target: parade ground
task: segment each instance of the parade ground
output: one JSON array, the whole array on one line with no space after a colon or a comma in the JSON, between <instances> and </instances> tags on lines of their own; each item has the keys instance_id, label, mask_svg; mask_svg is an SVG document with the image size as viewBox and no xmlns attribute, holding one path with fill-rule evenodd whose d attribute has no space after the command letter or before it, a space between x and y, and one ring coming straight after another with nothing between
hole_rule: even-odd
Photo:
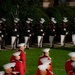
<instances>
[{"instance_id":1,"label":"parade ground","mask_svg":"<svg viewBox=\"0 0 75 75\"><path fill-rule=\"evenodd\" d=\"M55 48L51 48L50 52L50 56L52 59L52 66L54 75L66 75L65 68L65 63L69 58L68 53L74 51L75 51L75 46L74 48L72 44L66 44L66 47L65 48L61 48L58 43L57 46ZM43 48L35 48L25 49L26 55L26 66L27 70L26 75L36 75L37 66L38 58L42 55L42 51L44 48L48 48L44 46ZM4 70L3 67L4 64L8 63L12 54L15 50L9 49L10 50L7 49L5 50L0 51L0 71Z\"/></svg>"}]
</instances>

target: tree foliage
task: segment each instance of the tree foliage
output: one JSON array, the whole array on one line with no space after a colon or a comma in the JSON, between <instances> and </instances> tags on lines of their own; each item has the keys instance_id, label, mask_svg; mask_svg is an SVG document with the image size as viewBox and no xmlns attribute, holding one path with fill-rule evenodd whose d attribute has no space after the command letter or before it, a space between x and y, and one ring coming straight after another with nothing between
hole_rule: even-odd
<instances>
[{"instance_id":1,"label":"tree foliage","mask_svg":"<svg viewBox=\"0 0 75 75\"><path fill-rule=\"evenodd\" d=\"M0 3L1 1L0 5L1 3L0 12L0 17L5 17L7 20L9 25L10 24L11 25L12 24L12 20L16 17L19 17L21 20L22 21L26 22L24 21L29 17L33 18L35 23L35 19L37 21L42 17L47 18L45 19L49 19L47 15L40 9L39 4L39 0L1 0Z\"/></svg>"}]
</instances>

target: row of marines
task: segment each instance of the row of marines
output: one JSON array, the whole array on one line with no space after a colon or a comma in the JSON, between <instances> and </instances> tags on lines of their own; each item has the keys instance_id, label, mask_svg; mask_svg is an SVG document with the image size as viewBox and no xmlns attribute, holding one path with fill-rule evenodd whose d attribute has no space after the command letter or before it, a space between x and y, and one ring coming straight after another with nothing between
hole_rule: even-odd
<instances>
[{"instance_id":1,"label":"row of marines","mask_svg":"<svg viewBox=\"0 0 75 75\"><path fill-rule=\"evenodd\" d=\"M43 18L40 19L39 23L33 26L33 20L34 19L28 18L23 26L22 26L19 24L20 20L19 18L15 18L13 22L14 22L12 27L11 30L11 47L14 49L16 49L17 45L19 42L21 36L23 35L24 41L27 48L29 48L29 42L30 44L29 40L31 39L32 41L30 42L34 42L35 41L34 36L38 37L37 38L37 41L38 47L42 47L43 41L44 36L47 35L49 36L50 47L53 47L54 45L54 38L60 34L60 43L63 48L65 45L65 39L66 35L69 35L67 34L71 31L69 31L68 20L66 17L64 17L62 22L57 28L57 23L54 17L52 17L47 27L47 29L44 25L45 19ZM0 22L0 49L3 48L5 48L5 41L6 35L9 36L7 34L7 30L6 19L2 18L1 17L2 20ZM75 17L74 19L71 30L72 34L72 40L74 47L75 45Z\"/></svg>"}]
</instances>

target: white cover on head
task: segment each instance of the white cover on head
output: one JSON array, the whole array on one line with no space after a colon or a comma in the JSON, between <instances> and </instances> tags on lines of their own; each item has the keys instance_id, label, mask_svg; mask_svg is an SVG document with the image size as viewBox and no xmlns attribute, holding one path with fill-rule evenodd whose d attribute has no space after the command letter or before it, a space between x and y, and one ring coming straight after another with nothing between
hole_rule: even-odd
<instances>
[{"instance_id":1,"label":"white cover on head","mask_svg":"<svg viewBox=\"0 0 75 75\"><path fill-rule=\"evenodd\" d=\"M16 20L13 21L16 23L18 23L18 21Z\"/></svg>"},{"instance_id":2,"label":"white cover on head","mask_svg":"<svg viewBox=\"0 0 75 75\"><path fill-rule=\"evenodd\" d=\"M4 75L4 71L0 71L0 75Z\"/></svg>"},{"instance_id":3,"label":"white cover on head","mask_svg":"<svg viewBox=\"0 0 75 75\"><path fill-rule=\"evenodd\" d=\"M48 66L47 64L41 64L43 65L39 65L38 68L41 70L45 70L49 67Z\"/></svg>"},{"instance_id":4,"label":"white cover on head","mask_svg":"<svg viewBox=\"0 0 75 75\"><path fill-rule=\"evenodd\" d=\"M15 20L20 21L20 19L19 18L15 18Z\"/></svg>"},{"instance_id":5,"label":"white cover on head","mask_svg":"<svg viewBox=\"0 0 75 75\"><path fill-rule=\"evenodd\" d=\"M71 57L75 57L75 52L70 52L68 55Z\"/></svg>"},{"instance_id":6,"label":"white cover on head","mask_svg":"<svg viewBox=\"0 0 75 75\"><path fill-rule=\"evenodd\" d=\"M51 21L56 24L57 22L56 23L54 16L53 18L52 16Z\"/></svg>"},{"instance_id":7,"label":"white cover on head","mask_svg":"<svg viewBox=\"0 0 75 75\"><path fill-rule=\"evenodd\" d=\"M42 52L49 52L50 50L50 48L46 48L42 50L44 51Z\"/></svg>"},{"instance_id":8,"label":"white cover on head","mask_svg":"<svg viewBox=\"0 0 75 75\"><path fill-rule=\"evenodd\" d=\"M16 52L12 54L14 55L12 56L19 56L21 52Z\"/></svg>"},{"instance_id":9,"label":"white cover on head","mask_svg":"<svg viewBox=\"0 0 75 75\"><path fill-rule=\"evenodd\" d=\"M4 69L8 69L15 66L16 63L10 63L3 65Z\"/></svg>"},{"instance_id":10,"label":"white cover on head","mask_svg":"<svg viewBox=\"0 0 75 75\"><path fill-rule=\"evenodd\" d=\"M39 22L42 24L45 22L41 21Z\"/></svg>"},{"instance_id":11,"label":"white cover on head","mask_svg":"<svg viewBox=\"0 0 75 75\"><path fill-rule=\"evenodd\" d=\"M25 43L21 43L17 45L19 46L17 47L25 46Z\"/></svg>"},{"instance_id":12,"label":"white cover on head","mask_svg":"<svg viewBox=\"0 0 75 75\"><path fill-rule=\"evenodd\" d=\"M43 18L41 18L41 21L45 22L45 19Z\"/></svg>"},{"instance_id":13,"label":"white cover on head","mask_svg":"<svg viewBox=\"0 0 75 75\"><path fill-rule=\"evenodd\" d=\"M53 17L51 17L51 21L54 22L55 20L55 18Z\"/></svg>"},{"instance_id":14,"label":"white cover on head","mask_svg":"<svg viewBox=\"0 0 75 75\"><path fill-rule=\"evenodd\" d=\"M68 22L67 17L64 17L63 22Z\"/></svg>"},{"instance_id":15,"label":"white cover on head","mask_svg":"<svg viewBox=\"0 0 75 75\"><path fill-rule=\"evenodd\" d=\"M33 19L29 18L28 19L29 21L33 21Z\"/></svg>"},{"instance_id":16,"label":"white cover on head","mask_svg":"<svg viewBox=\"0 0 75 75\"><path fill-rule=\"evenodd\" d=\"M3 20L1 21L6 21L6 19L4 18L0 18Z\"/></svg>"},{"instance_id":17,"label":"white cover on head","mask_svg":"<svg viewBox=\"0 0 75 75\"><path fill-rule=\"evenodd\" d=\"M75 62L72 62L71 65L75 67Z\"/></svg>"},{"instance_id":18,"label":"white cover on head","mask_svg":"<svg viewBox=\"0 0 75 75\"><path fill-rule=\"evenodd\" d=\"M52 22L56 24L57 23L54 19Z\"/></svg>"},{"instance_id":19,"label":"white cover on head","mask_svg":"<svg viewBox=\"0 0 75 75\"><path fill-rule=\"evenodd\" d=\"M0 20L0 23L4 22Z\"/></svg>"},{"instance_id":20,"label":"white cover on head","mask_svg":"<svg viewBox=\"0 0 75 75\"><path fill-rule=\"evenodd\" d=\"M27 21L25 22L29 24L30 22L31 21Z\"/></svg>"},{"instance_id":21,"label":"white cover on head","mask_svg":"<svg viewBox=\"0 0 75 75\"><path fill-rule=\"evenodd\" d=\"M66 19L64 19L63 22L68 22L68 20Z\"/></svg>"}]
</instances>

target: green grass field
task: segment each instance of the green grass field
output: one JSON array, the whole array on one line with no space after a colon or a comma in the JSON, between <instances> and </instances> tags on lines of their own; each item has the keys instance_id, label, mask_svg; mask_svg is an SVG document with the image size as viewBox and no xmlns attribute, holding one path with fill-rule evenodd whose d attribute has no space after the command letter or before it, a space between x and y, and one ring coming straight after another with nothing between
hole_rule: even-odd
<instances>
[{"instance_id":1,"label":"green grass field","mask_svg":"<svg viewBox=\"0 0 75 75\"><path fill-rule=\"evenodd\" d=\"M54 75L66 75L64 67L65 65L66 60L69 58L68 53L74 51L75 49L74 47L67 47L62 49L60 48L55 48L50 50L50 56L52 59L53 71ZM42 49L44 48L34 48L32 49L26 49L25 51L27 55L27 62L26 60L27 64L26 62L27 66L25 67L27 67L27 71L26 75L35 75L36 74L37 66L37 62L39 57L42 53ZM4 70L3 69L3 65L9 62L9 60L11 56L14 51L15 50L2 50L4 51L0 51L0 71Z\"/></svg>"}]
</instances>

